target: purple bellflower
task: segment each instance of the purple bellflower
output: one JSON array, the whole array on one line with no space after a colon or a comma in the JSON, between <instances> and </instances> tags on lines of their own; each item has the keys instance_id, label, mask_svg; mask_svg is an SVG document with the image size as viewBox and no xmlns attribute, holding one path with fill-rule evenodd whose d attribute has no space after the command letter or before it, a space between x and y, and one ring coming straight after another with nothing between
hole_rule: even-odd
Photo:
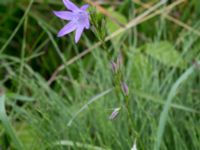
<instances>
[{"instance_id":1,"label":"purple bellflower","mask_svg":"<svg viewBox=\"0 0 200 150\"><path fill-rule=\"evenodd\" d=\"M66 7L69 11L53 11L56 16L64 20L66 20L70 22L64 26L58 33L58 37L61 37L72 32L72 31L76 31L75 38L75 40L76 44L79 40L84 30L85 29L89 29L90 27L89 17L89 13L86 11L89 6L89 5L86 4L79 8L73 3L69 0L63 0L63 2Z\"/></svg>"}]
</instances>

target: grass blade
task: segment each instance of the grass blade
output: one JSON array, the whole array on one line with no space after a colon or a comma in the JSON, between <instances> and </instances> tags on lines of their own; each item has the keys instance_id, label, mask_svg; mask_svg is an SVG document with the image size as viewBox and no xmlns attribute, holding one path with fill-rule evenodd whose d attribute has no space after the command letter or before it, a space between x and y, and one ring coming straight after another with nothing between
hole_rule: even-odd
<instances>
[{"instance_id":1,"label":"grass blade","mask_svg":"<svg viewBox=\"0 0 200 150\"><path fill-rule=\"evenodd\" d=\"M19 139L16 135L14 129L13 129L11 124L9 120L7 114L6 116L5 103L5 97L4 93L0 95L0 119L4 128L6 132L10 137L15 145L17 149L22 150L23 150L23 146Z\"/></svg>"},{"instance_id":2,"label":"grass blade","mask_svg":"<svg viewBox=\"0 0 200 150\"><path fill-rule=\"evenodd\" d=\"M193 66L192 66L186 70L179 78L174 84L171 89L169 93L165 104L162 112L160 116L158 129L157 132L157 136L156 141L154 145L154 150L159 150L161 145L162 138L165 128L165 127L167 120L168 114L171 104L172 101L175 96L176 96L177 90L182 83L187 79L189 78L191 74L195 71L195 67Z\"/></svg>"}]
</instances>

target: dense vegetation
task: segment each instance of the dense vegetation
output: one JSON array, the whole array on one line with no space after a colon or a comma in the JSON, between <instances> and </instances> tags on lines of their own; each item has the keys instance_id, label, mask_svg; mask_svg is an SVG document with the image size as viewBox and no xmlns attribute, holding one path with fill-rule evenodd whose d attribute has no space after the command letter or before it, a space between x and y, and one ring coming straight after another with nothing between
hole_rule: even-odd
<instances>
[{"instance_id":1,"label":"dense vegetation","mask_svg":"<svg viewBox=\"0 0 200 150\"><path fill-rule=\"evenodd\" d=\"M72 1L79 6L89 2L89 7L91 26L90 30L86 30L78 43L74 43L74 32L59 39L56 34L66 23L55 16L51 11L56 10L64 10L65 8L61 0L0 0L0 81L0 149L37 150L49 149L114 150L130 150L135 141L138 150L200 150L200 34L200 0L170 0L166 1L152 0L94 0ZM117 116L110 116L115 109Z\"/></svg>"}]
</instances>

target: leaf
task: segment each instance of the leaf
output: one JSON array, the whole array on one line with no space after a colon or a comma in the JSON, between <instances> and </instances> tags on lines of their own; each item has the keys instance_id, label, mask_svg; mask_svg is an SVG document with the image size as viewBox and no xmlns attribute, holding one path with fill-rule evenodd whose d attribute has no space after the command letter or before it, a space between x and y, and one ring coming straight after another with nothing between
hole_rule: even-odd
<instances>
[{"instance_id":1,"label":"leaf","mask_svg":"<svg viewBox=\"0 0 200 150\"><path fill-rule=\"evenodd\" d=\"M23 150L23 148L22 144L15 133L14 129L12 127L11 123L10 123L6 113L5 106L5 95L4 93L2 94L1 92L0 99L0 121L1 121L4 128L6 132L10 137L15 145L17 149L22 150Z\"/></svg>"},{"instance_id":2,"label":"leaf","mask_svg":"<svg viewBox=\"0 0 200 150\"><path fill-rule=\"evenodd\" d=\"M167 97L165 104L163 107L162 111L160 115L158 128L157 131L157 136L156 140L154 144L154 150L159 150L161 146L162 138L165 130L165 126L166 126L169 113L170 107L171 109L170 104L171 106L172 102L176 95L178 90L181 85L182 84L195 72L195 68L196 67L192 66L186 70L177 80L172 86ZM198 62L199 64L200 62L200 61Z\"/></svg>"},{"instance_id":3,"label":"leaf","mask_svg":"<svg viewBox=\"0 0 200 150\"><path fill-rule=\"evenodd\" d=\"M163 42L159 42L147 44L146 47L145 52L153 58L167 66L172 67L178 67L183 68L187 65L186 64L180 53L168 42L164 41Z\"/></svg>"},{"instance_id":4,"label":"leaf","mask_svg":"<svg viewBox=\"0 0 200 150\"><path fill-rule=\"evenodd\" d=\"M27 102L33 102L35 99L33 97L29 97L27 96L21 95L14 93L10 93L12 92L8 93L7 92L6 96L11 99L14 99Z\"/></svg>"}]
</instances>

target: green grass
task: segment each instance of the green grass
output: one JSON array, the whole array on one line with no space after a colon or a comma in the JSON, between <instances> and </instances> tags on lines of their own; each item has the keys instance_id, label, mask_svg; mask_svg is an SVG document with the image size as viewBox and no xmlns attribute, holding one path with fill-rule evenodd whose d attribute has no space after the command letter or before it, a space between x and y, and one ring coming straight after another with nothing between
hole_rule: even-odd
<instances>
[{"instance_id":1,"label":"green grass","mask_svg":"<svg viewBox=\"0 0 200 150\"><path fill-rule=\"evenodd\" d=\"M74 33L58 39L56 34L65 23L53 15L51 11L64 9L62 1L38 0L0 0L0 77L0 145L1 149L35 150L51 149L88 150L130 150L135 140L138 150L200 150L200 144L200 52L200 33L199 22L200 16L199 1L195 0L183 2L177 0L164 5L154 0L139 4L140 0L127 0L116 3L110 2L101 5L125 27L122 27L100 12L94 15L99 27L95 30L106 33L106 37L102 36L101 40L95 36L94 30L87 30L81 38L78 44L74 43ZM120 74L129 87L129 97L124 96L118 84L119 80L112 72L110 62L116 61L120 52L124 58ZM110 115L116 107L122 107L116 119L109 120ZM166 15L173 17L180 22L173 22ZM101 21L106 21L107 25L101 26ZM76 5L82 5L78 0Z\"/></svg>"}]
</instances>

